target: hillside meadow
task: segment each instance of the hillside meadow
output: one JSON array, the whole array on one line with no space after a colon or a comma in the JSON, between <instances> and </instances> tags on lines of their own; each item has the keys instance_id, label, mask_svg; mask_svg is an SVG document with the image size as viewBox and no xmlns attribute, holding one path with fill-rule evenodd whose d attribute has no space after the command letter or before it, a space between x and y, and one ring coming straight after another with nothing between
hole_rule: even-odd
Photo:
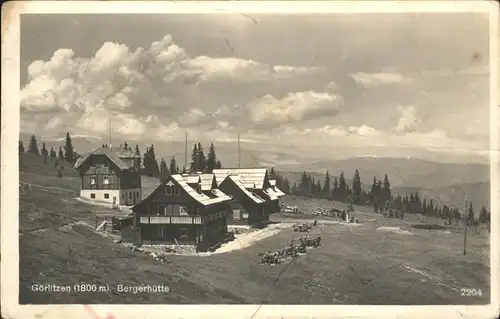
<instances>
[{"instance_id":1,"label":"hillside meadow","mask_svg":"<svg viewBox=\"0 0 500 319\"><path fill-rule=\"evenodd\" d=\"M463 256L463 230L453 226L446 230L424 230L411 227L416 224L442 222L418 216L411 216L404 220L387 219L365 207L356 207L357 225L345 225L325 217L316 217L320 226L311 230L311 234L321 233L322 245L303 255L275 266L260 265L258 253L265 251L281 249L300 235L290 228L297 221L315 219L307 214L319 207L342 206L343 204L330 201L289 196L284 197L285 204L300 206L302 214L273 214L273 221L291 225L273 236L264 239L247 248L208 256L191 256L169 255L166 263L161 263L142 253L133 251L113 241L111 235L95 232L93 228L96 217L114 214L109 208L85 204L75 199L79 186L79 179L68 170L63 177L57 177L53 163L43 164L42 157L23 156L24 164L20 173L21 181L38 185L29 195L21 193L19 214L20 284L19 303L48 304L78 303L101 304L139 303L220 304L365 304L402 305L487 304L490 298L489 279L489 233L482 229L468 232L467 255ZM109 285L111 291L92 293L68 293L64 294L33 292L30 287L34 283L72 285L78 283ZM170 287L170 293L118 293L115 288L118 284L127 285L163 284ZM481 296L461 296L462 288L481 289ZM155 180L147 180L148 187L154 187Z\"/></svg>"}]
</instances>

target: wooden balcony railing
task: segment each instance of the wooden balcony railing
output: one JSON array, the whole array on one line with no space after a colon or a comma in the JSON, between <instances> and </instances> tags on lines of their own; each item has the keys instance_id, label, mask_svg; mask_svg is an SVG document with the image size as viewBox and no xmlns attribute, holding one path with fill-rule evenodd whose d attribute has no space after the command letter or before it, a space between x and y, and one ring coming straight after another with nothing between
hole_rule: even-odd
<instances>
[{"instance_id":1,"label":"wooden balcony railing","mask_svg":"<svg viewBox=\"0 0 500 319\"><path fill-rule=\"evenodd\" d=\"M202 224L203 220L202 217L198 216L190 217L192 216L149 216L151 217L145 216L141 216L140 219L140 223L143 224Z\"/></svg>"}]
</instances>

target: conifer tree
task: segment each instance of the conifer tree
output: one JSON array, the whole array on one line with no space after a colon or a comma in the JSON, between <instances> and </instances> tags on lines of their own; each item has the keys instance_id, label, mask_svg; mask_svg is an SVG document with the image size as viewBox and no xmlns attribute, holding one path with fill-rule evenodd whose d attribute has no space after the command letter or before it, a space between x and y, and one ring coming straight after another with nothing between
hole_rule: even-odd
<instances>
[{"instance_id":1,"label":"conifer tree","mask_svg":"<svg viewBox=\"0 0 500 319\"><path fill-rule=\"evenodd\" d=\"M322 197L326 197L326 198L330 197L331 185L329 184L331 184L329 171L327 169L325 176L324 184L323 186L322 193Z\"/></svg>"},{"instance_id":2,"label":"conifer tree","mask_svg":"<svg viewBox=\"0 0 500 319\"><path fill-rule=\"evenodd\" d=\"M481 223L487 223L489 219L488 216L488 212L484 206L482 206L482 207L479 214L478 221Z\"/></svg>"},{"instance_id":3,"label":"conifer tree","mask_svg":"<svg viewBox=\"0 0 500 319\"><path fill-rule=\"evenodd\" d=\"M345 200L345 199L347 195L347 184L344 176L344 172L342 171L339 178L338 195L338 200L341 201Z\"/></svg>"},{"instance_id":4,"label":"conifer tree","mask_svg":"<svg viewBox=\"0 0 500 319\"><path fill-rule=\"evenodd\" d=\"M169 175L169 171L166 163L164 159L162 158L160 162L160 166L159 170L160 176L162 179L168 177Z\"/></svg>"},{"instance_id":5,"label":"conifer tree","mask_svg":"<svg viewBox=\"0 0 500 319\"><path fill-rule=\"evenodd\" d=\"M19 154L21 154L25 152L24 146L22 141L19 141L18 150Z\"/></svg>"},{"instance_id":6,"label":"conifer tree","mask_svg":"<svg viewBox=\"0 0 500 319\"><path fill-rule=\"evenodd\" d=\"M156 159L156 157L154 145L151 145L149 149L148 150L148 174L151 176L158 176L160 172L158 163Z\"/></svg>"},{"instance_id":7,"label":"conifer tree","mask_svg":"<svg viewBox=\"0 0 500 319\"><path fill-rule=\"evenodd\" d=\"M332 196L334 200L337 200L338 198L339 189L338 191L339 185L338 180L336 176L335 175L333 183Z\"/></svg>"},{"instance_id":8,"label":"conifer tree","mask_svg":"<svg viewBox=\"0 0 500 319\"><path fill-rule=\"evenodd\" d=\"M223 168L222 167L221 161L218 159L217 158L216 167L214 168L219 169Z\"/></svg>"},{"instance_id":9,"label":"conifer tree","mask_svg":"<svg viewBox=\"0 0 500 319\"><path fill-rule=\"evenodd\" d=\"M206 161L207 161L205 157L203 148L201 144L202 143L198 143L198 162L197 171L204 172L206 172L205 167L206 169Z\"/></svg>"},{"instance_id":10,"label":"conifer tree","mask_svg":"<svg viewBox=\"0 0 500 319\"><path fill-rule=\"evenodd\" d=\"M49 156L52 158L57 158L57 154L52 146L49 153Z\"/></svg>"},{"instance_id":11,"label":"conifer tree","mask_svg":"<svg viewBox=\"0 0 500 319\"><path fill-rule=\"evenodd\" d=\"M179 173L179 169L178 169L176 161L174 156L172 156L169 166L169 170L171 174L177 174Z\"/></svg>"},{"instance_id":12,"label":"conifer tree","mask_svg":"<svg viewBox=\"0 0 500 319\"><path fill-rule=\"evenodd\" d=\"M217 163L217 159L215 151L215 148L212 142L210 145L209 152L207 156L206 163L206 169L207 173L212 173L213 171L216 167Z\"/></svg>"},{"instance_id":13,"label":"conifer tree","mask_svg":"<svg viewBox=\"0 0 500 319\"><path fill-rule=\"evenodd\" d=\"M46 156L48 155L48 151L47 151L45 142L42 143L41 155Z\"/></svg>"},{"instance_id":14,"label":"conifer tree","mask_svg":"<svg viewBox=\"0 0 500 319\"><path fill-rule=\"evenodd\" d=\"M62 161L65 160L64 154L61 147L59 149L58 156L58 160Z\"/></svg>"},{"instance_id":15,"label":"conifer tree","mask_svg":"<svg viewBox=\"0 0 500 319\"><path fill-rule=\"evenodd\" d=\"M282 191L286 194L290 194L291 192L290 185L288 179L285 177L283 181L283 186Z\"/></svg>"},{"instance_id":16,"label":"conifer tree","mask_svg":"<svg viewBox=\"0 0 500 319\"><path fill-rule=\"evenodd\" d=\"M139 168L141 168L142 162L140 150L138 144L136 144L135 149L135 155L138 156L138 160Z\"/></svg>"},{"instance_id":17,"label":"conifer tree","mask_svg":"<svg viewBox=\"0 0 500 319\"><path fill-rule=\"evenodd\" d=\"M391 196L391 193L389 180L387 174L385 174L384 179L381 195L384 202L390 200Z\"/></svg>"},{"instance_id":18,"label":"conifer tree","mask_svg":"<svg viewBox=\"0 0 500 319\"><path fill-rule=\"evenodd\" d=\"M469 224L474 221L475 215L472 202L469 202L468 208L467 219L467 223Z\"/></svg>"},{"instance_id":19,"label":"conifer tree","mask_svg":"<svg viewBox=\"0 0 500 319\"><path fill-rule=\"evenodd\" d=\"M198 169L198 165L199 157L197 144L194 144L191 156L191 162L190 171L192 172L196 172Z\"/></svg>"},{"instance_id":20,"label":"conifer tree","mask_svg":"<svg viewBox=\"0 0 500 319\"><path fill-rule=\"evenodd\" d=\"M32 135L29 144L28 149L28 153L39 155L40 155L38 148L37 141L35 135Z\"/></svg>"},{"instance_id":21,"label":"conifer tree","mask_svg":"<svg viewBox=\"0 0 500 319\"><path fill-rule=\"evenodd\" d=\"M69 132L67 132L65 141L64 152L64 159L68 162L72 163L74 160L73 155L74 157L74 150L72 144L71 138Z\"/></svg>"},{"instance_id":22,"label":"conifer tree","mask_svg":"<svg viewBox=\"0 0 500 319\"><path fill-rule=\"evenodd\" d=\"M356 204L360 203L361 197L361 193L362 189L360 176L359 171L360 170L356 169L354 175L352 183L352 185L353 199Z\"/></svg>"}]
</instances>

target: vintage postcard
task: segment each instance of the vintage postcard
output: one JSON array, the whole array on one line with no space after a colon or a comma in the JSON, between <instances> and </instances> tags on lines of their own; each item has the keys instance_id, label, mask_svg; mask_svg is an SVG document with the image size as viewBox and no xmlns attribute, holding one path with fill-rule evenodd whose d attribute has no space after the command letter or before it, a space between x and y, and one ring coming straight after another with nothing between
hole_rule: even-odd
<instances>
[{"instance_id":1,"label":"vintage postcard","mask_svg":"<svg viewBox=\"0 0 500 319\"><path fill-rule=\"evenodd\" d=\"M2 230L1 265L2 317L9 318L393 318L496 318L499 314L499 193L498 4L486 1L404 2L381 1L325 2L141 2L54 2L8 2L2 10Z\"/></svg>"}]
</instances>

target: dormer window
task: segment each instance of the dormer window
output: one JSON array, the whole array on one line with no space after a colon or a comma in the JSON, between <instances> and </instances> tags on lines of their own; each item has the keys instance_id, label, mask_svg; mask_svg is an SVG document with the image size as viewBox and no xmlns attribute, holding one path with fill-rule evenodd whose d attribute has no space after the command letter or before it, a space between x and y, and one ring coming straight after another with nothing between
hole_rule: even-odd
<instances>
[{"instance_id":1,"label":"dormer window","mask_svg":"<svg viewBox=\"0 0 500 319\"><path fill-rule=\"evenodd\" d=\"M171 181L167 182L169 183L166 183L165 187L166 195L169 196L174 195L174 189L175 184Z\"/></svg>"},{"instance_id":2,"label":"dormer window","mask_svg":"<svg viewBox=\"0 0 500 319\"><path fill-rule=\"evenodd\" d=\"M91 176L90 180L90 184L92 185L96 185L96 178L97 180L96 176Z\"/></svg>"}]
</instances>

